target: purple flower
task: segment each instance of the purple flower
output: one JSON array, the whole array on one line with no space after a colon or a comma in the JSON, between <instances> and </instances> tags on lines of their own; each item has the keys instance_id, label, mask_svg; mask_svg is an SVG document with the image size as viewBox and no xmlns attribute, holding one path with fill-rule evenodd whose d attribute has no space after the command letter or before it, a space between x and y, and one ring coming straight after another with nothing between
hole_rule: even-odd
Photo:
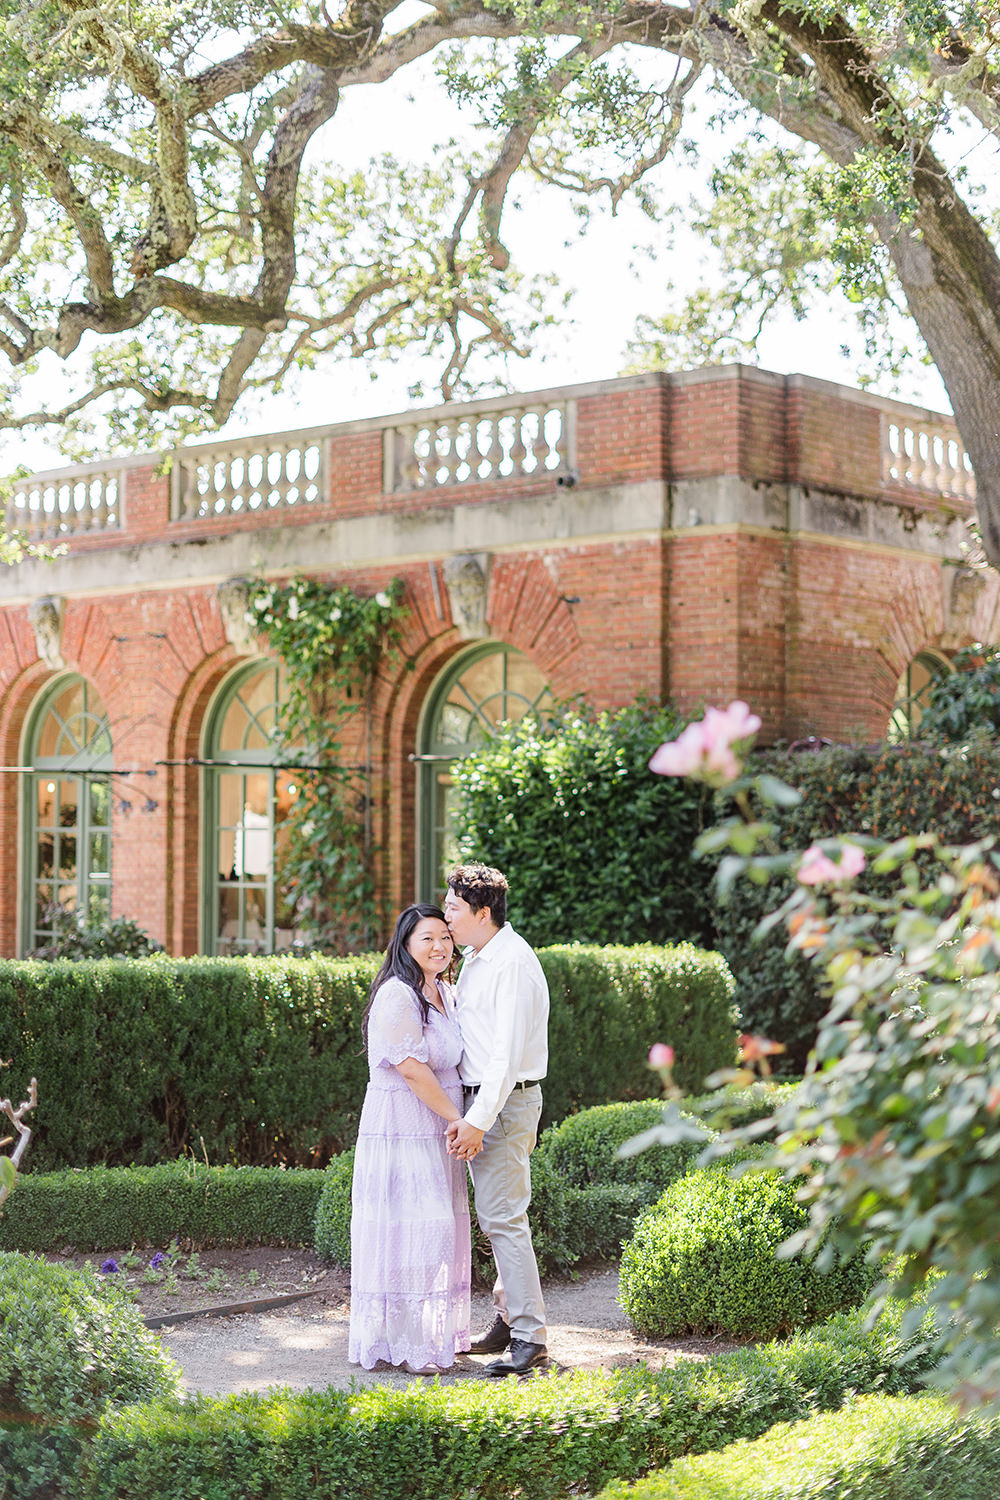
<instances>
[{"instance_id":1,"label":"purple flower","mask_svg":"<svg viewBox=\"0 0 1000 1500\"><path fill-rule=\"evenodd\" d=\"M166 1257L163 1252L156 1252L151 1259L149 1263L150 1268L155 1270L158 1269L165 1263Z\"/></svg>"},{"instance_id":2,"label":"purple flower","mask_svg":"<svg viewBox=\"0 0 1000 1500\"><path fill-rule=\"evenodd\" d=\"M113 1258L109 1258L100 1265L100 1273L105 1275L118 1273L120 1269L118 1264Z\"/></svg>"}]
</instances>

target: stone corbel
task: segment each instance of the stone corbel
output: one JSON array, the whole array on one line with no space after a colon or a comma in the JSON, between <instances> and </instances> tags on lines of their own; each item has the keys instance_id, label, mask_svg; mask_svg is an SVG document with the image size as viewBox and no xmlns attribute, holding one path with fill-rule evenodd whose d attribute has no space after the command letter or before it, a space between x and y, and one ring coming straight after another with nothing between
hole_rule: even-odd
<instances>
[{"instance_id":1,"label":"stone corbel","mask_svg":"<svg viewBox=\"0 0 1000 1500\"><path fill-rule=\"evenodd\" d=\"M251 609L251 584L247 578L238 576L224 580L217 587L217 598L223 629L227 640L240 655L254 655L257 651L257 635L255 618Z\"/></svg>"},{"instance_id":2,"label":"stone corbel","mask_svg":"<svg viewBox=\"0 0 1000 1500\"><path fill-rule=\"evenodd\" d=\"M976 637L975 618L986 584L986 571L959 564L942 567L943 617L944 627L940 644L946 650L958 649Z\"/></svg>"},{"instance_id":3,"label":"stone corbel","mask_svg":"<svg viewBox=\"0 0 1000 1500\"><path fill-rule=\"evenodd\" d=\"M470 640L488 637L490 632L486 619L490 553L463 553L450 558L444 563L443 574L449 600L452 621L464 639Z\"/></svg>"},{"instance_id":4,"label":"stone corbel","mask_svg":"<svg viewBox=\"0 0 1000 1500\"><path fill-rule=\"evenodd\" d=\"M63 670L66 666L62 651L62 640L64 613L64 600L58 597L47 596L33 600L29 606L29 621L34 633L37 652L40 659L53 671Z\"/></svg>"}]
</instances>

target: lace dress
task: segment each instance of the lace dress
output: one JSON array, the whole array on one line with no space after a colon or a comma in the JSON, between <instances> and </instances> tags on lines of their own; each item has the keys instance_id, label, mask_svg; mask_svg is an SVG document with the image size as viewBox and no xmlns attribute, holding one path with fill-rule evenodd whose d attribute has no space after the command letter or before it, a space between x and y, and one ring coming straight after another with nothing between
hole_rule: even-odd
<instances>
[{"instance_id":1,"label":"lace dress","mask_svg":"<svg viewBox=\"0 0 1000 1500\"><path fill-rule=\"evenodd\" d=\"M390 979L378 990L369 1016L368 1047L370 1078L362 1111L353 1174L351 1236L351 1298L349 1360L371 1370L377 1362L452 1365L455 1353L469 1348L471 1245L466 1164L446 1153L446 1122L416 1096L393 1066L409 1056L427 1063L459 1110L463 1107L458 1067L463 1045L454 1016L454 997L448 986L440 984L448 1015L431 1008L425 1024L413 991L402 980Z\"/></svg>"}]
</instances>

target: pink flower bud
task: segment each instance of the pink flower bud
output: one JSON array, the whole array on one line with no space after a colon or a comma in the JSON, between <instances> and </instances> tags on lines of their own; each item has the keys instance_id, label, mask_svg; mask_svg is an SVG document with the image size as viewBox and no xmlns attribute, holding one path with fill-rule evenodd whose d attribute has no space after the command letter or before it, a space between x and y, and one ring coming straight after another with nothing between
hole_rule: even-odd
<instances>
[{"instance_id":1,"label":"pink flower bud","mask_svg":"<svg viewBox=\"0 0 1000 1500\"><path fill-rule=\"evenodd\" d=\"M840 862L835 862L826 855L819 846L814 844L804 852L797 873L798 881L807 885L838 883L852 879L864 869L866 861L863 851L856 845L845 843L840 846Z\"/></svg>"},{"instance_id":2,"label":"pink flower bud","mask_svg":"<svg viewBox=\"0 0 1000 1500\"><path fill-rule=\"evenodd\" d=\"M674 1049L667 1044L655 1043L650 1050L648 1060L651 1068L658 1069L664 1069L672 1066L675 1058Z\"/></svg>"}]
</instances>

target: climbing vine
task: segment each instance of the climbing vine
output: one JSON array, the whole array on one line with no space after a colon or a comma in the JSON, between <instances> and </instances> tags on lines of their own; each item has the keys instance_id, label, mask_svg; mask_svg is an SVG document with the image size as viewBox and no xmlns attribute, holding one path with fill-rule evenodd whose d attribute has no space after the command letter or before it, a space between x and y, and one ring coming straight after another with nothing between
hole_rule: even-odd
<instances>
[{"instance_id":1,"label":"climbing vine","mask_svg":"<svg viewBox=\"0 0 1000 1500\"><path fill-rule=\"evenodd\" d=\"M379 668L398 651L405 614L404 587L398 579L372 597L300 575L286 584L259 584L250 597L253 622L284 664L289 691L278 732L283 763L296 768L298 796L284 825L276 872L276 896L286 905L290 924L306 931L312 948L342 953L372 946L380 927L375 890L371 779L372 697Z\"/></svg>"}]
</instances>

